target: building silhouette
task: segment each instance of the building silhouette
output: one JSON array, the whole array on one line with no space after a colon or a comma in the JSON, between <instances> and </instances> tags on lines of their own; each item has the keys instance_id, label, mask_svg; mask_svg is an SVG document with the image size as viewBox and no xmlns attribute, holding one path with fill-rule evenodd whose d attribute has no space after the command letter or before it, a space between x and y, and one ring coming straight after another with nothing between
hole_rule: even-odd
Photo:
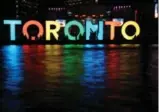
<instances>
[{"instance_id":1,"label":"building silhouette","mask_svg":"<svg viewBox=\"0 0 159 112\"><path fill-rule=\"evenodd\" d=\"M39 12L40 0L15 0L16 14L16 18L23 18L21 19L30 18L36 18L38 16Z\"/></svg>"},{"instance_id":2,"label":"building silhouette","mask_svg":"<svg viewBox=\"0 0 159 112\"><path fill-rule=\"evenodd\" d=\"M64 3L67 7L71 7L83 5L93 4L98 2L98 0L65 0Z\"/></svg>"}]
</instances>

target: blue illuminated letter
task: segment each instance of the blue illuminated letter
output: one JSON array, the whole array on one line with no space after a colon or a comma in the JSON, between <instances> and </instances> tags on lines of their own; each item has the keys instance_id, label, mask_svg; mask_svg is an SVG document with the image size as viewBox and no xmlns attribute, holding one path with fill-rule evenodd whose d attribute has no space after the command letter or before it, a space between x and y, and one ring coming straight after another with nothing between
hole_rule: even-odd
<instances>
[{"instance_id":1,"label":"blue illuminated letter","mask_svg":"<svg viewBox=\"0 0 159 112\"><path fill-rule=\"evenodd\" d=\"M10 25L10 37L13 42L16 38L16 30L15 26L17 25L21 25L22 23L22 21L20 20L4 20L4 24L6 24Z\"/></svg>"},{"instance_id":2,"label":"blue illuminated letter","mask_svg":"<svg viewBox=\"0 0 159 112\"><path fill-rule=\"evenodd\" d=\"M103 31L104 25L103 21L99 21L99 25L97 25L95 24L94 26L90 20L87 20L86 23L86 40L90 40L90 36L91 32L97 32L97 36L98 40L103 40Z\"/></svg>"}]
</instances>

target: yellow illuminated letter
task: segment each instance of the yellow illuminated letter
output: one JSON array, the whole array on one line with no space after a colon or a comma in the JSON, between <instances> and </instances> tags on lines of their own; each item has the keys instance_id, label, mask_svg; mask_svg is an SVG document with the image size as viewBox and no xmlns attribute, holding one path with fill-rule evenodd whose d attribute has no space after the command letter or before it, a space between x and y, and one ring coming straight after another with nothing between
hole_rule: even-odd
<instances>
[{"instance_id":1,"label":"yellow illuminated letter","mask_svg":"<svg viewBox=\"0 0 159 112\"><path fill-rule=\"evenodd\" d=\"M46 40L51 40L51 32L53 34L56 40L58 40L59 37L58 32L60 30L60 26L59 22L55 21L46 21ZM55 25L55 29L51 29L51 25Z\"/></svg>"},{"instance_id":2,"label":"yellow illuminated letter","mask_svg":"<svg viewBox=\"0 0 159 112\"><path fill-rule=\"evenodd\" d=\"M140 28L138 24L134 21L130 21L126 22L122 27L122 30L121 31L124 38L128 40L132 40L136 37L139 36L140 32ZM132 36L127 35L126 32L126 28L130 25L131 25L135 27L136 31L134 35Z\"/></svg>"},{"instance_id":3,"label":"yellow illuminated letter","mask_svg":"<svg viewBox=\"0 0 159 112\"><path fill-rule=\"evenodd\" d=\"M110 35L110 40L114 40L115 36L115 27L120 27L122 24L120 22L112 21L107 21L106 20L105 25L110 25L111 26Z\"/></svg>"}]
</instances>

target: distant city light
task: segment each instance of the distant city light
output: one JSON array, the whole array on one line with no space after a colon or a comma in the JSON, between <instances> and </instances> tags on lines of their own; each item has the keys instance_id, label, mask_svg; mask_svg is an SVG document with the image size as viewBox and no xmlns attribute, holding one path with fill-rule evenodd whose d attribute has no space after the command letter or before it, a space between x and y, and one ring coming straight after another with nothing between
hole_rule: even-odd
<instances>
[{"instance_id":1,"label":"distant city light","mask_svg":"<svg viewBox=\"0 0 159 112\"><path fill-rule=\"evenodd\" d=\"M75 15L75 17L78 17L78 15Z\"/></svg>"},{"instance_id":2,"label":"distant city light","mask_svg":"<svg viewBox=\"0 0 159 112\"><path fill-rule=\"evenodd\" d=\"M116 10L126 8L131 8L131 5L127 5L129 6L115 6L114 5L113 10Z\"/></svg>"},{"instance_id":3,"label":"distant city light","mask_svg":"<svg viewBox=\"0 0 159 112\"><path fill-rule=\"evenodd\" d=\"M86 17L86 15L83 15L83 17Z\"/></svg>"},{"instance_id":4,"label":"distant city light","mask_svg":"<svg viewBox=\"0 0 159 112\"><path fill-rule=\"evenodd\" d=\"M155 18L158 18L158 4L156 2L155 7Z\"/></svg>"},{"instance_id":5,"label":"distant city light","mask_svg":"<svg viewBox=\"0 0 159 112\"><path fill-rule=\"evenodd\" d=\"M73 14L71 13L73 12L69 11L66 13L70 16Z\"/></svg>"},{"instance_id":6,"label":"distant city light","mask_svg":"<svg viewBox=\"0 0 159 112\"><path fill-rule=\"evenodd\" d=\"M137 21L138 10L135 10L135 21Z\"/></svg>"},{"instance_id":7,"label":"distant city light","mask_svg":"<svg viewBox=\"0 0 159 112\"><path fill-rule=\"evenodd\" d=\"M66 20L58 19L60 20L56 20L56 22L59 22L61 27L65 27L66 25Z\"/></svg>"},{"instance_id":8,"label":"distant city light","mask_svg":"<svg viewBox=\"0 0 159 112\"><path fill-rule=\"evenodd\" d=\"M101 14L100 17L103 17L105 15Z\"/></svg>"},{"instance_id":9,"label":"distant city light","mask_svg":"<svg viewBox=\"0 0 159 112\"><path fill-rule=\"evenodd\" d=\"M22 17L23 15L23 17L32 16L36 16L37 15L39 11L38 12L39 8L38 5L39 5L38 1L40 0L33 1L27 0L15 0L16 4L15 3L16 11L16 15L18 11L19 14L18 17ZM16 16L17 18L17 15Z\"/></svg>"},{"instance_id":10,"label":"distant city light","mask_svg":"<svg viewBox=\"0 0 159 112\"><path fill-rule=\"evenodd\" d=\"M124 22L124 19L122 18L113 18L113 21L116 22L120 22L121 24L122 26Z\"/></svg>"}]
</instances>

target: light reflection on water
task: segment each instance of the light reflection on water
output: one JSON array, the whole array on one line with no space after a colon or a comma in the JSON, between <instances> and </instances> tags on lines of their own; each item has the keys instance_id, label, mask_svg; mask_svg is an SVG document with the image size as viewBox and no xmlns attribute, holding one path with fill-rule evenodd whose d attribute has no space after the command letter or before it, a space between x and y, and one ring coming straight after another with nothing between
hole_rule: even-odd
<instances>
[{"instance_id":1,"label":"light reflection on water","mask_svg":"<svg viewBox=\"0 0 159 112\"><path fill-rule=\"evenodd\" d=\"M15 112L19 111L23 100L18 100L18 98L17 98L20 93L21 89L21 83L22 83L24 79L23 72L23 62L22 64L23 56L23 51L21 47L19 47L11 45L12 46L9 46L3 47L1 52L2 52L4 58L2 59L8 61L3 61L3 68L5 72L4 73L5 77L4 82L4 88L6 91L5 90L3 96L4 104L4 111L8 112Z\"/></svg>"},{"instance_id":2,"label":"light reflection on water","mask_svg":"<svg viewBox=\"0 0 159 112\"><path fill-rule=\"evenodd\" d=\"M47 46L39 45L25 45L21 46L5 46L0 48L1 55L0 59L0 63L2 71L1 74L3 78L3 86L4 90L2 99L4 111L9 112L23 112L27 109L38 108L40 109L45 108L49 108L54 109L51 111L60 110L63 112L106 112L104 111L113 112L121 111L124 112L136 112L141 111L142 108L140 102L141 81L140 72L140 57L139 48L137 47L133 49L127 49L123 48L119 49L108 49L103 45L66 45L62 46L58 45L45 45ZM118 48L117 46L111 45L107 48ZM101 49L93 49L97 47ZM127 45L124 45L125 48Z\"/></svg>"},{"instance_id":3,"label":"light reflection on water","mask_svg":"<svg viewBox=\"0 0 159 112\"><path fill-rule=\"evenodd\" d=\"M6 77L5 84L4 84L7 89L13 93L11 94L16 94L14 95L18 94L21 88L19 86L20 84L23 80L23 63L21 63L23 58L22 48L21 47L11 46L7 46L9 47L5 47L2 52L3 52L4 56L4 60L8 60L9 61L4 61L3 66L5 70L7 75Z\"/></svg>"}]
</instances>

